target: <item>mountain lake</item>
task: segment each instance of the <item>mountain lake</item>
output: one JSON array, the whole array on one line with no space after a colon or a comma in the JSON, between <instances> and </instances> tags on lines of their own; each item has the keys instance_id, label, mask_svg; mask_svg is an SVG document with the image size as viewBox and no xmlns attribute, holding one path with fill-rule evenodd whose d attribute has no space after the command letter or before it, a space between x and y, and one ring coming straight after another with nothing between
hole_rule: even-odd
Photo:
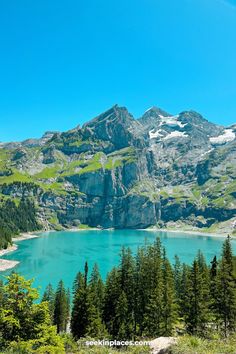
<instances>
[{"instance_id":1,"label":"mountain lake","mask_svg":"<svg viewBox=\"0 0 236 354\"><path fill-rule=\"evenodd\" d=\"M83 271L85 262L87 260L90 272L95 262L97 263L101 274L104 279L112 267L119 264L119 257L122 246L129 247L135 255L138 247L147 244L152 244L158 236L166 250L167 255L171 262L174 262L174 256L178 255L181 261L190 264L200 249L209 263L215 255L219 258L225 237L200 235L188 233L156 231L134 230L82 230L80 231L72 231L46 232L40 233L38 238L15 242L18 246L17 250L8 254L3 256L4 259L20 261L20 263L13 269L0 273L0 280L4 275L8 275L13 271L17 271L28 279L34 279L34 286L39 289L41 295L49 282L56 287L60 279L63 279L65 286L71 288L75 277L78 271ZM235 255L236 253L236 239L232 239L232 247Z\"/></svg>"}]
</instances>

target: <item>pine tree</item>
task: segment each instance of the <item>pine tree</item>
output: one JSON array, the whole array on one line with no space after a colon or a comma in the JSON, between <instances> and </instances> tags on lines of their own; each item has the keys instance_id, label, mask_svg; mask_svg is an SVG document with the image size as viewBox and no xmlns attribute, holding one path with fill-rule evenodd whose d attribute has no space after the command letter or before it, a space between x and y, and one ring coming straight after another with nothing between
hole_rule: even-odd
<instances>
[{"instance_id":1,"label":"pine tree","mask_svg":"<svg viewBox=\"0 0 236 354\"><path fill-rule=\"evenodd\" d=\"M211 300L210 307L215 318L217 318L218 310L218 292L217 283L218 267L218 263L217 258L215 255L211 262L210 273L210 294Z\"/></svg>"},{"instance_id":2,"label":"pine tree","mask_svg":"<svg viewBox=\"0 0 236 354\"><path fill-rule=\"evenodd\" d=\"M146 307L148 303L150 296L150 283L148 278L145 274L148 267L148 263L144 247L139 248L136 256L135 275L135 285L134 308L134 330L135 334L139 336L143 333L144 327L144 316L146 311Z\"/></svg>"},{"instance_id":3,"label":"pine tree","mask_svg":"<svg viewBox=\"0 0 236 354\"><path fill-rule=\"evenodd\" d=\"M88 303L89 307L88 316L88 325L86 331L86 335L93 338L99 338L99 339L107 337L108 333L102 319L103 306L104 296L104 285L100 275L99 270L97 264L95 264L92 271L90 278L88 290Z\"/></svg>"},{"instance_id":4,"label":"pine tree","mask_svg":"<svg viewBox=\"0 0 236 354\"><path fill-rule=\"evenodd\" d=\"M162 334L163 320L163 283L163 272L162 265L163 267L162 250L161 243L159 238L157 238L153 246L148 246L146 255L147 257L147 262L149 277L149 282L147 285L149 296L144 315L144 323L145 325L144 332L150 336L157 336Z\"/></svg>"},{"instance_id":5,"label":"pine tree","mask_svg":"<svg viewBox=\"0 0 236 354\"><path fill-rule=\"evenodd\" d=\"M210 278L211 280L215 280L216 276L217 276L217 272L218 264L217 258L215 255L213 259L211 262L210 274Z\"/></svg>"},{"instance_id":6,"label":"pine tree","mask_svg":"<svg viewBox=\"0 0 236 354\"><path fill-rule=\"evenodd\" d=\"M84 270L84 284L85 290L87 288L88 278L88 263L86 260Z\"/></svg>"},{"instance_id":7,"label":"pine tree","mask_svg":"<svg viewBox=\"0 0 236 354\"><path fill-rule=\"evenodd\" d=\"M70 294L70 290L68 287L66 294L66 325L68 325L70 318L70 309L71 305L70 307L71 298Z\"/></svg>"},{"instance_id":8,"label":"pine tree","mask_svg":"<svg viewBox=\"0 0 236 354\"><path fill-rule=\"evenodd\" d=\"M89 283L89 286L92 299L94 305L98 310L100 313L101 315L102 313L103 308L104 292L104 285L101 277L99 271L97 264L95 264L92 271Z\"/></svg>"},{"instance_id":9,"label":"pine tree","mask_svg":"<svg viewBox=\"0 0 236 354\"><path fill-rule=\"evenodd\" d=\"M74 285L74 294L72 311L71 318L71 331L74 337L78 339L78 338L83 337L85 336L87 327L88 325L88 305L87 296L88 298L87 289L87 280L88 268L87 261L85 265L85 270L84 274L80 273L77 274L76 279Z\"/></svg>"},{"instance_id":10,"label":"pine tree","mask_svg":"<svg viewBox=\"0 0 236 354\"><path fill-rule=\"evenodd\" d=\"M189 265L183 264L182 267L181 281L180 288L180 293L178 301L179 305L179 311L180 319L182 319L186 320L186 319L188 316L188 314L190 306L189 301L189 297L191 285L190 274L191 276L191 269Z\"/></svg>"},{"instance_id":11,"label":"pine tree","mask_svg":"<svg viewBox=\"0 0 236 354\"><path fill-rule=\"evenodd\" d=\"M102 281L98 271L97 266L95 266L91 275L90 283L88 280L88 265L86 261L85 265L84 274L80 273L77 274L76 279L74 283L74 292L73 305L71 317L71 329L73 336L77 339L83 337L90 336L94 338L100 338L107 335L106 329L101 317L101 313L102 305L103 298L100 298L100 295L103 296Z\"/></svg>"},{"instance_id":12,"label":"pine tree","mask_svg":"<svg viewBox=\"0 0 236 354\"><path fill-rule=\"evenodd\" d=\"M172 334L173 329L176 321L177 314L177 310L175 294L174 280L172 267L171 267L170 263L166 257L165 251L164 249L163 264L162 268L163 270L163 294L162 315L163 319L162 330L162 335L167 336L173 335Z\"/></svg>"},{"instance_id":13,"label":"pine tree","mask_svg":"<svg viewBox=\"0 0 236 354\"><path fill-rule=\"evenodd\" d=\"M205 268L204 264L201 270L199 264L199 256L194 261L192 266L190 278L189 298L188 303L189 306L186 318L186 323L188 331L192 334L197 334L201 335L205 333L207 326L207 324L210 318L209 303L210 294L209 293L209 283L206 283L205 280L206 278L204 273L202 272Z\"/></svg>"},{"instance_id":14,"label":"pine tree","mask_svg":"<svg viewBox=\"0 0 236 354\"><path fill-rule=\"evenodd\" d=\"M106 327L102 319L101 315L99 311L94 305L90 295L89 294L88 303L88 323L86 329L85 336L100 339L100 340L108 337L108 333L106 329Z\"/></svg>"},{"instance_id":15,"label":"pine tree","mask_svg":"<svg viewBox=\"0 0 236 354\"><path fill-rule=\"evenodd\" d=\"M199 250L197 254L196 261L197 261L199 270L202 275L206 274L207 276L208 272L208 269L205 258L201 251Z\"/></svg>"},{"instance_id":16,"label":"pine tree","mask_svg":"<svg viewBox=\"0 0 236 354\"><path fill-rule=\"evenodd\" d=\"M161 272L162 266L162 261L163 263L162 255L164 251L161 244L160 238L157 238L155 241L153 246L149 246L147 250L148 264L149 270L150 276L149 274L150 279L150 283L149 285L152 290L156 288L157 283L160 282L160 278L162 277L162 270Z\"/></svg>"},{"instance_id":17,"label":"pine tree","mask_svg":"<svg viewBox=\"0 0 236 354\"><path fill-rule=\"evenodd\" d=\"M72 289L73 295L75 295L77 291L82 285L82 282L84 285L84 276L82 272L78 272L76 275L75 280L74 280Z\"/></svg>"},{"instance_id":18,"label":"pine tree","mask_svg":"<svg viewBox=\"0 0 236 354\"><path fill-rule=\"evenodd\" d=\"M181 288L182 270L182 266L179 258L176 254L175 256L174 271L173 277L174 275L174 284L175 288L176 296L179 300L181 293Z\"/></svg>"},{"instance_id":19,"label":"pine tree","mask_svg":"<svg viewBox=\"0 0 236 354\"><path fill-rule=\"evenodd\" d=\"M227 336L229 332L233 332L236 327L236 280L234 272L233 261L233 257L230 239L229 235L223 245L223 250L221 259L219 265L219 269L217 277L217 284L218 300L217 304L218 318L220 323L223 327L223 331L225 336Z\"/></svg>"},{"instance_id":20,"label":"pine tree","mask_svg":"<svg viewBox=\"0 0 236 354\"><path fill-rule=\"evenodd\" d=\"M223 245L223 249L222 256L226 262L227 266L228 265L230 273L231 272L233 272L233 255L231 243L230 235L228 235Z\"/></svg>"},{"instance_id":21,"label":"pine tree","mask_svg":"<svg viewBox=\"0 0 236 354\"><path fill-rule=\"evenodd\" d=\"M64 285L62 280L61 280L58 285L55 296L54 313L54 324L56 325L58 333L65 332L67 327L68 317L68 304L66 292Z\"/></svg>"},{"instance_id":22,"label":"pine tree","mask_svg":"<svg viewBox=\"0 0 236 354\"><path fill-rule=\"evenodd\" d=\"M153 290L148 302L145 312L143 321L144 323L143 335L150 337L154 337L161 336L162 334L163 319L162 312L162 303L163 305L162 298L163 295L162 290L162 283L160 287L157 283L157 287Z\"/></svg>"},{"instance_id":23,"label":"pine tree","mask_svg":"<svg viewBox=\"0 0 236 354\"><path fill-rule=\"evenodd\" d=\"M114 336L118 334L119 328L117 328L117 327L115 319L116 315L116 311L118 300L121 294L120 280L119 275L117 268L114 268L108 273L105 286L104 299L103 320L105 323L109 333L110 334Z\"/></svg>"},{"instance_id":24,"label":"pine tree","mask_svg":"<svg viewBox=\"0 0 236 354\"><path fill-rule=\"evenodd\" d=\"M54 315L55 298L55 294L52 285L49 283L45 290L45 291L42 298L42 302L47 301L48 303L48 304L50 315L52 321L53 323Z\"/></svg>"},{"instance_id":25,"label":"pine tree","mask_svg":"<svg viewBox=\"0 0 236 354\"><path fill-rule=\"evenodd\" d=\"M212 299L211 298L211 292L210 294L211 287L210 272L204 256L201 251L199 251L196 259L197 259L199 269L201 277L202 287L202 295L204 299L206 309L205 313L208 320L212 320L213 319L212 314L213 316L211 309L210 311Z\"/></svg>"},{"instance_id":26,"label":"pine tree","mask_svg":"<svg viewBox=\"0 0 236 354\"><path fill-rule=\"evenodd\" d=\"M121 255L121 262L119 268L120 286L124 294L121 294L121 299L123 300L125 294L125 298L127 302L127 306L128 310L126 315L126 319L127 325L126 323L127 338L130 338L132 333L134 332L134 305L135 283L135 278L134 274L135 270L135 265L134 260L131 253L131 251L128 247L127 249L123 248Z\"/></svg>"},{"instance_id":27,"label":"pine tree","mask_svg":"<svg viewBox=\"0 0 236 354\"><path fill-rule=\"evenodd\" d=\"M115 326L118 330L116 336L120 339L129 339L132 332L132 323L130 323L129 318L128 301L126 295L124 291L122 291L117 302L115 312Z\"/></svg>"}]
</instances>

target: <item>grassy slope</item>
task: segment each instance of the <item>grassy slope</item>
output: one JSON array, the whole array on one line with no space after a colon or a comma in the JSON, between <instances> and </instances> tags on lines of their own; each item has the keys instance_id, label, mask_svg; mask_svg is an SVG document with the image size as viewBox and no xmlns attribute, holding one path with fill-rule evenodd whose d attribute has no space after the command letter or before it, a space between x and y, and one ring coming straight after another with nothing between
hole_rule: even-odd
<instances>
[{"instance_id":1,"label":"grassy slope","mask_svg":"<svg viewBox=\"0 0 236 354\"><path fill-rule=\"evenodd\" d=\"M0 176L0 184L16 182L33 182L41 186L45 191L50 189L61 194L65 193L64 186L65 178L76 174L80 175L86 173L96 171L100 169L110 170L131 162L135 161L135 153L133 148L126 148L109 155L99 152L93 155L89 159L84 156L84 154L80 154L79 158L72 160L68 160L61 152L58 156L57 162L46 165L42 165L41 171L33 174L26 170L19 172L16 167L16 163L13 158L13 153L4 149L0 149L0 171L3 173ZM37 162L40 153L39 149L33 149L33 155L32 153L32 149L25 149L29 154L29 159L32 159L32 165Z\"/></svg>"},{"instance_id":2,"label":"grassy slope","mask_svg":"<svg viewBox=\"0 0 236 354\"><path fill-rule=\"evenodd\" d=\"M128 163L136 161L135 150L131 147L116 151L107 155L101 152L95 153L88 158L83 152L76 158L69 158L60 151L56 150L56 155L57 159L55 163L45 165L41 164L40 171L33 174L26 169L20 172L16 167L16 162L13 157L15 152L0 149L0 184L16 182L34 182L46 191L50 190L59 195L65 195L67 192L64 186L67 177L74 175L81 175L85 173L96 171L100 169L111 170ZM235 193L236 189L235 170L235 166L226 166L225 171L216 171L214 176L201 186L193 184L182 186L165 187L158 190L150 180L144 180L134 186L128 193L142 195L148 197L151 201L156 201L161 198L169 203L179 204L189 202L197 206L198 208L203 209L207 206L211 206L215 208L236 208L236 204ZM26 149L28 159L32 161L32 165L40 160L40 155L43 149L35 148ZM218 228L217 223L210 228L203 231L214 231ZM80 145L81 141L77 144L75 140L71 142L72 145ZM59 141L58 145L63 144Z\"/></svg>"},{"instance_id":3,"label":"grassy slope","mask_svg":"<svg viewBox=\"0 0 236 354\"><path fill-rule=\"evenodd\" d=\"M191 336L184 336L179 338L177 345L174 346L171 353L174 354L231 354L229 353L235 354L236 350L236 335L226 338L228 339L217 338L213 338L209 340Z\"/></svg>"}]
</instances>

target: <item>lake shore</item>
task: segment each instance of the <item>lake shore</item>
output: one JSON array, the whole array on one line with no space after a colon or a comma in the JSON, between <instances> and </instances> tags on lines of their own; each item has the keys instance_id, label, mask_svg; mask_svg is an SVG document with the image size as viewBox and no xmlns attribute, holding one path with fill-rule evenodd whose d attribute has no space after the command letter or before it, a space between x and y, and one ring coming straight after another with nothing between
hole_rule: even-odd
<instances>
[{"instance_id":1,"label":"lake shore","mask_svg":"<svg viewBox=\"0 0 236 354\"><path fill-rule=\"evenodd\" d=\"M0 272L5 271L9 269L14 268L20 262L16 261L8 260L0 258ZM13 252L17 250L17 245L13 244L13 245L4 250L0 250L0 257L1 257L11 252Z\"/></svg>"},{"instance_id":2,"label":"lake shore","mask_svg":"<svg viewBox=\"0 0 236 354\"><path fill-rule=\"evenodd\" d=\"M0 258L0 272L2 272L13 268L20 263L18 262L20 261L11 260L7 260L3 258ZM22 241L30 239L40 237L34 233L28 232L30 233L23 233L18 236L20 237L16 237L12 238L12 241L15 242ZM0 257L1 257L11 252L13 252L17 250L18 246L15 244L13 244L6 249L0 250Z\"/></svg>"},{"instance_id":3,"label":"lake shore","mask_svg":"<svg viewBox=\"0 0 236 354\"><path fill-rule=\"evenodd\" d=\"M30 232L28 233L22 233L17 237L12 238L12 241L16 242L17 240L17 242L26 240L34 238L38 238L39 236L35 233Z\"/></svg>"},{"instance_id":4,"label":"lake shore","mask_svg":"<svg viewBox=\"0 0 236 354\"><path fill-rule=\"evenodd\" d=\"M14 251L17 250L18 246L17 248L17 245L14 244L10 246L6 249L4 249L0 250L0 257L4 256L4 255Z\"/></svg>"},{"instance_id":5,"label":"lake shore","mask_svg":"<svg viewBox=\"0 0 236 354\"><path fill-rule=\"evenodd\" d=\"M225 232L223 233L207 232L195 230L185 230L177 229L159 228L148 228L146 229L142 229L140 230L145 231L156 232L154 231L163 232L176 233L189 234L198 236L217 237L227 237L228 235L229 234ZM230 235L231 238L236 238L236 236Z\"/></svg>"},{"instance_id":6,"label":"lake shore","mask_svg":"<svg viewBox=\"0 0 236 354\"><path fill-rule=\"evenodd\" d=\"M176 233L189 234L198 236L217 237L227 237L229 233L227 232L218 233L216 232L209 232L198 230L185 230L176 228L176 229L161 228L153 227L149 227L151 228L140 229L136 229L136 230L152 232L163 232ZM83 231L91 231L89 230L104 231L115 230L115 228L111 228L107 229L92 227L83 228L79 228L73 227L75 228L72 228L61 230L62 231L76 232ZM232 238L236 238L236 236L232 235L229 236ZM55 231L56 233L56 230L50 230L47 232Z\"/></svg>"},{"instance_id":7,"label":"lake shore","mask_svg":"<svg viewBox=\"0 0 236 354\"><path fill-rule=\"evenodd\" d=\"M2 272L13 268L20 263L18 262L20 261L13 261L2 259L0 259L0 272Z\"/></svg>"}]
</instances>

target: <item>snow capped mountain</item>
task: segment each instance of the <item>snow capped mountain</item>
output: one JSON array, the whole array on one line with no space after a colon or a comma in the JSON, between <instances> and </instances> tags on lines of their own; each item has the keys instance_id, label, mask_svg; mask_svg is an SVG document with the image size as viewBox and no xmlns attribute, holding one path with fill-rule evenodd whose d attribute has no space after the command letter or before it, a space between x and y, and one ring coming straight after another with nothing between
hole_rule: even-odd
<instances>
[{"instance_id":1,"label":"snow capped mountain","mask_svg":"<svg viewBox=\"0 0 236 354\"><path fill-rule=\"evenodd\" d=\"M156 107L149 108L140 119L135 119L126 108L115 105L82 126L62 133L56 132L48 132L40 139L31 139L18 143L1 144L0 193L15 198L28 195L35 199L40 211L40 215L44 215L46 226L56 220L59 226L73 226L81 223L91 226L122 228L142 228L152 225L160 225L167 226L171 223L185 223L199 228L215 226L219 227L220 223L225 223L231 227L236 216L236 188L235 184L236 172L236 125L227 128L210 122L197 112L187 111L174 115Z\"/></svg>"}]
</instances>

